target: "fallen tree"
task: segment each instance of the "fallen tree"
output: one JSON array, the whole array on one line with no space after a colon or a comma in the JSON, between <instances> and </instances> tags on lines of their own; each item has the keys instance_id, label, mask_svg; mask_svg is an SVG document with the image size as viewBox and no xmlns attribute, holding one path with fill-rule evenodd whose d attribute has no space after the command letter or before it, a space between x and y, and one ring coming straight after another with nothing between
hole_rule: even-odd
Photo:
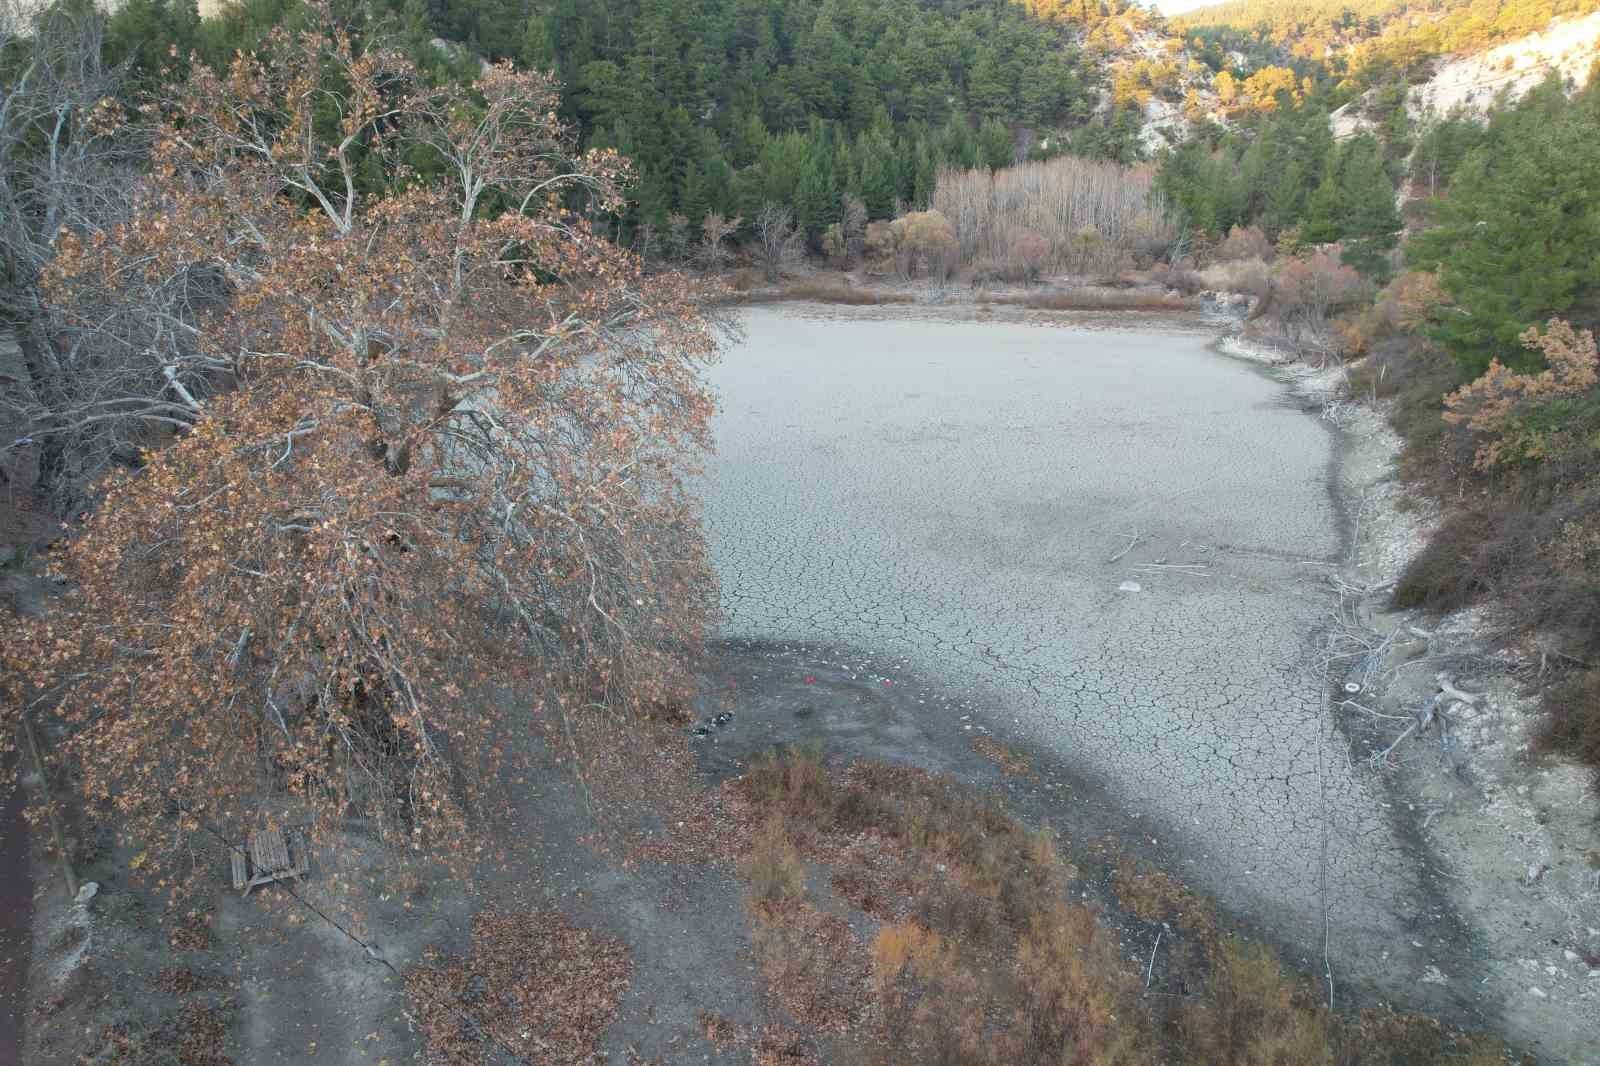
<instances>
[{"instance_id":1,"label":"fallen tree","mask_svg":"<svg viewBox=\"0 0 1600 1066\"><path fill-rule=\"evenodd\" d=\"M711 402L697 372L718 339L686 280L644 275L637 259L595 234L589 219L619 208L628 165L611 151L578 156L558 120L554 79L496 66L470 88L429 88L397 53L355 44L326 13L303 33L280 31L220 77L202 66L162 104L150 178L140 186L126 225L65 238L45 281L51 300L65 308L120 308L166 279L204 279L215 299L192 315L187 343L216 370L216 391L174 441L108 482L101 504L52 560L73 591L63 609L6 642L7 671L26 683L26 706L55 707L84 800L116 813L119 828L167 872L207 830L232 838L291 811L324 838L358 815L389 845L444 858L471 855L475 814L497 779L507 732L526 729L536 708L495 709L469 691L482 678L516 677L546 700L622 717L681 702L711 597L696 509L680 480L706 446Z\"/></svg>"}]
</instances>

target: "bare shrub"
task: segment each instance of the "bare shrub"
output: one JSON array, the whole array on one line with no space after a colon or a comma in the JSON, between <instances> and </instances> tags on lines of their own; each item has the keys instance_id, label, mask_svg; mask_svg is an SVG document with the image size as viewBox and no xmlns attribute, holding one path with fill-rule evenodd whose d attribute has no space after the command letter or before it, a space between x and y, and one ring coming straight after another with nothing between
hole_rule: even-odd
<instances>
[{"instance_id":1,"label":"bare shrub","mask_svg":"<svg viewBox=\"0 0 1600 1066\"><path fill-rule=\"evenodd\" d=\"M743 220L737 216L730 219L717 212L709 212L701 224L701 239L698 254L701 267L712 272L720 271L726 262L730 253L726 245L728 238L736 231Z\"/></svg>"},{"instance_id":2,"label":"bare shrub","mask_svg":"<svg viewBox=\"0 0 1600 1066\"><path fill-rule=\"evenodd\" d=\"M894 261L898 247L898 237L892 222L870 222L864 231L863 250L868 261L886 267Z\"/></svg>"},{"instance_id":3,"label":"bare shrub","mask_svg":"<svg viewBox=\"0 0 1600 1066\"><path fill-rule=\"evenodd\" d=\"M1042 269L1110 273L1132 266L1135 250L1170 246L1178 231L1167 215L1163 198L1153 185L1154 168L1061 157L1047 161L1027 163L997 171L941 169L929 205L951 220L963 262L1008 260L1011 233L1018 228L1038 234L1050 243L1049 261Z\"/></svg>"},{"instance_id":4,"label":"bare shrub","mask_svg":"<svg viewBox=\"0 0 1600 1066\"><path fill-rule=\"evenodd\" d=\"M1330 311L1350 305L1366 291L1367 284L1358 272L1343 263L1334 251L1320 250L1308 256L1292 259L1277 270L1275 300L1277 313L1282 317L1294 317L1319 325L1325 322Z\"/></svg>"},{"instance_id":5,"label":"bare shrub","mask_svg":"<svg viewBox=\"0 0 1600 1066\"><path fill-rule=\"evenodd\" d=\"M1330 320L1333 314L1352 307L1362 301L1370 290L1370 284L1356 271L1342 262L1336 249L1320 249L1307 255L1280 259L1276 265L1266 294L1252 310L1247 331L1253 337L1305 355L1316 355L1325 360L1336 355L1342 347Z\"/></svg>"},{"instance_id":6,"label":"bare shrub","mask_svg":"<svg viewBox=\"0 0 1600 1066\"><path fill-rule=\"evenodd\" d=\"M1014 280L1030 282L1036 281L1048 266L1052 255L1050 240L1038 232L1019 226L1010 227L1006 235L1006 257L1004 261Z\"/></svg>"},{"instance_id":7,"label":"bare shrub","mask_svg":"<svg viewBox=\"0 0 1600 1066\"><path fill-rule=\"evenodd\" d=\"M1221 263L1214 263L1200 272L1200 276L1206 288L1223 292L1242 293L1261 299L1265 298L1271 287L1271 271L1266 261L1260 258L1252 258Z\"/></svg>"},{"instance_id":8,"label":"bare shrub","mask_svg":"<svg viewBox=\"0 0 1600 1066\"><path fill-rule=\"evenodd\" d=\"M1272 244L1259 227L1242 227L1235 225L1226 237L1214 248L1213 255L1218 262L1230 262L1249 259L1257 259L1268 261L1273 257L1275 250Z\"/></svg>"},{"instance_id":9,"label":"bare shrub","mask_svg":"<svg viewBox=\"0 0 1600 1066\"><path fill-rule=\"evenodd\" d=\"M1150 272L1151 279L1164 287L1175 290L1185 296L1192 296L1202 291L1208 287L1204 276L1187 263L1173 264L1161 263L1152 268Z\"/></svg>"},{"instance_id":10,"label":"bare shrub","mask_svg":"<svg viewBox=\"0 0 1600 1066\"><path fill-rule=\"evenodd\" d=\"M741 863L741 873L749 883L752 900L760 905L772 906L803 896L805 871L798 853L789 839L782 814L775 810L755 838L750 851Z\"/></svg>"},{"instance_id":11,"label":"bare shrub","mask_svg":"<svg viewBox=\"0 0 1600 1066\"><path fill-rule=\"evenodd\" d=\"M778 281L782 276L800 266L804 260L804 237L794 222L793 212L789 208L770 202L762 207L754 221L755 253L769 283Z\"/></svg>"},{"instance_id":12,"label":"bare shrub","mask_svg":"<svg viewBox=\"0 0 1600 1066\"><path fill-rule=\"evenodd\" d=\"M868 212L863 200L847 192L841 195L841 217L837 224L841 240L841 251L848 263L858 259L863 253L868 222Z\"/></svg>"},{"instance_id":13,"label":"bare shrub","mask_svg":"<svg viewBox=\"0 0 1600 1066\"><path fill-rule=\"evenodd\" d=\"M227 385L229 368L202 356L193 338L199 311L213 291L207 271L150 271L122 278L89 307L62 306L42 290L43 280L63 238L111 232L129 217L151 127L117 103L127 70L103 62L105 15L93 5L50 5L0 0L0 52L5 58L0 108L0 489L12 502L25 503L38 490L43 506L58 512L81 506L86 486L114 466L136 463L140 451L197 422L199 404L215 387Z\"/></svg>"}]
</instances>

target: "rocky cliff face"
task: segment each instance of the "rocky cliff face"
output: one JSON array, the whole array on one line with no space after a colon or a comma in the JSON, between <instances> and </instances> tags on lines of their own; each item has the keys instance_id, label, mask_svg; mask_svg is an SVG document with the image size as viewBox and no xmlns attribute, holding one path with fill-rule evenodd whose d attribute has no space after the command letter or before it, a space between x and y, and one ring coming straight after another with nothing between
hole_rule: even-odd
<instances>
[{"instance_id":1,"label":"rocky cliff face","mask_svg":"<svg viewBox=\"0 0 1600 1066\"><path fill-rule=\"evenodd\" d=\"M1411 102L1415 112L1445 114L1458 107L1483 113L1503 91L1517 97L1540 83L1554 70L1578 89L1586 84L1596 59L1600 57L1600 10L1587 16L1554 20L1547 29L1469 56L1444 60L1431 80L1413 90Z\"/></svg>"}]
</instances>

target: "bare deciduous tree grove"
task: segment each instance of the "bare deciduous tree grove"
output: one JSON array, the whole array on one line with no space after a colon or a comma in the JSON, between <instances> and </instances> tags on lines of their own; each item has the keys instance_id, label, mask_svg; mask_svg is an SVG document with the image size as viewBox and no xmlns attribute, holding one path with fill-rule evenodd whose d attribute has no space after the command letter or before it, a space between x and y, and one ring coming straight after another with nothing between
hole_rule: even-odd
<instances>
[{"instance_id":1,"label":"bare deciduous tree grove","mask_svg":"<svg viewBox=\"0 0 1600 1066\"><path fill-rule=\"evenodd\" d=\"M194 278L139 278L145 297L116 311L106 308L61 309L41 298L40 283L62 233L98 234L124 220L144 145L139 124L110 102L122 75L102 63L103 16L92 8L55 6L33 13L14 0L0 5L0 53L8 62L0 113L0 317L18 342L19 366L0 373L0 480L14 503L44 486L59 509L77 502L82 486L117 459L129 459L158 432L192 425L197 394L205 390L205 366L194 361L178 306L194 297Z\"/></svg>"},{"instance_id":2,"label":"bare deciduous tree grove","mask_svg":"<svg viewBox=\"0 0 1600 1066\"><path fill-rule=\"evenodd\" d=\"M1171 243L1177 233L1154 186L1154 168L1066 157L1027 163L997 171L945 168L939 172L929 206L951 220L964 262L982 261L1005 262L1011 254L1011 234L1022 229L1045 237L1054 249L1052 267L1080 272L1110 270L1139 247L1157 248Z\"/></svg>"}]
</instances>

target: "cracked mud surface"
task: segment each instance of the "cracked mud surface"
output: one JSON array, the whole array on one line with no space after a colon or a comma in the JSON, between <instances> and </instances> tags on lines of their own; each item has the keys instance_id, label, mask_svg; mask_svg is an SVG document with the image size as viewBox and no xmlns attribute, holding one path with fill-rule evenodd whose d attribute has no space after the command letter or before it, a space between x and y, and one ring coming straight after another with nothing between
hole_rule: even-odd
<instances>
[{"instance_id":1,"label":"cracked mud surface","mask_svg":"<svg viewBox=\"0 0 1600 1066\"><path fill-rule=\"evenodd\" d=\"M1346 554L1333 433L1260 370L1214 355L1200 331L1039 329L1023 325L816 317L763 309L746 314L747 337L712 372L721 396L717 455L706 471L706 515L725 608L723 636L737 641L843 649L870 658L891 686L898 668L933 687L919 708L921 732L958 739L972 721L1049 752L1121 805L1125 832L1321 971L1325 914L1336 979L1453 1013L1476 1014L1465 994L1416 983L1425 966L1445 957L1461 973L1472 973L1471 944L1428 876L1425 856L1372 777L1352 766L1323 708L1322 632L1334 604L1327 579Z\"/></svg>"}]
</instances>

